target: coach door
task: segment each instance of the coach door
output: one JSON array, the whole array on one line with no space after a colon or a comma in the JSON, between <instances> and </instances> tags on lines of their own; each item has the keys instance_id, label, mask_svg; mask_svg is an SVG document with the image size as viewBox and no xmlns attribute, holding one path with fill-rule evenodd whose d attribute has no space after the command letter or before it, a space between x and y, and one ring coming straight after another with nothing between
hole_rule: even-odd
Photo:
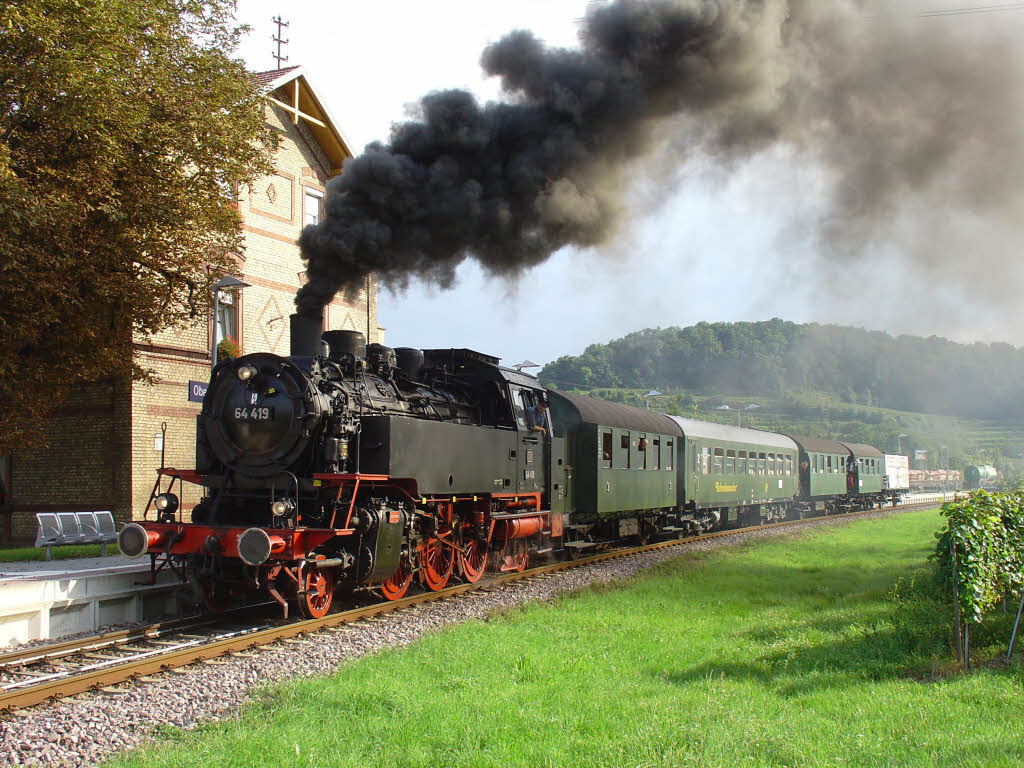
<instances>
[{"instance_id":1,"label":"coach door","mask_svg":"<svg viewBox=\"0 0 1024 768\"><path fill-rule=\"evenodd\" d=\"M526 409L536 405L538 396L534 390L513 385L511 386L519 436L517 454L517 490L525 492L545 491L548 441L550 434L550 421L546 412L544 426L547 433L531 432L527 422Z\"/></svg>"}]
</instances>

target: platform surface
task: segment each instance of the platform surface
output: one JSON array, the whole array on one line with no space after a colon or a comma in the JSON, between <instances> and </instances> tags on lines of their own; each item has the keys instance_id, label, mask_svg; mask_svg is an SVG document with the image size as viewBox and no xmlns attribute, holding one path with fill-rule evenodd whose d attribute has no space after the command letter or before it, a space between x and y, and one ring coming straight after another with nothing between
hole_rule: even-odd
<instances>
[{"instance_id":1,"label":"platform surface","mask_svg":"<svg viewBox=\"0 0 1024 768\"><path fill-rule=\"evenodd\" d=\"M46 581L102 575L127 574L138 572L148 572L150 568L150 557L132 559L119 555L103 557L73 558L48 561L31 561L7 563L0 563L0 588L8 581Z\"/></svg>"}]
</instances>

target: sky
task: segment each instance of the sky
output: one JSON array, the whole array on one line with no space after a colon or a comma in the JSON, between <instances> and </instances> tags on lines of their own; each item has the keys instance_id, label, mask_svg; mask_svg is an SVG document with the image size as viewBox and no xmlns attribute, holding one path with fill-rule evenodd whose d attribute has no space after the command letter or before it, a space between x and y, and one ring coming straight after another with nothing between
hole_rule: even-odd
<instances>
[{"instance_id":1,"label":"sky","mask_svg":"<svg viewBox=\"0 0 1024 768\"><path fill-rule=\"evenodd\" d=\"M812 223L821 220L828 178L823 169L784 145L770 147L726 168L694 152L680 167L664 168L664 156L640 162L629 172L628 213L614 239L594 249L565 248L515 281L491 278L472 262L463 263L451 291L415 281L405 293L380 292L379 316L389 346L467 347L501 357L505 365L530 360L541 364L643 328L691 325L703 321L755 321L778 317L797 322L832 322L888 331L945 336L960 341L1007 341L1020 345L1022 320L1015 298L966 301L952 285L958 280L955 263L932 279L901 264L895 244L884 244L851 265L832 265L820 254ZM371 141L387 139L390 126L407 118L417 99L434 90L460 87L487 101L502 98L497 83L484 77L479 64L482 49L514 29L528 29L551 46L575 47L586 0L448 0L430 4L417 0L378 0L373 3L331 4L306 0L239 0L238 19L253 28L239 52L253 71L275 68L272 17L280 13L286 22L286 66L300 64L355 153ZM955 17L926 23L1021 25L1024 12ZM811 264L821 274L823 263L840 289L823 293L820 280L806 279ZM964 253L963 270L983 269L976 254Z\"/></svg>"}]
</instances>

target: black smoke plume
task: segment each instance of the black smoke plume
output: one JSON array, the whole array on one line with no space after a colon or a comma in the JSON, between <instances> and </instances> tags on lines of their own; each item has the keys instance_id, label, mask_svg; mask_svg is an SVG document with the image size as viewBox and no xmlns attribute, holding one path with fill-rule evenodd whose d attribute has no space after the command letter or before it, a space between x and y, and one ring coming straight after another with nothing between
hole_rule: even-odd
<instances>
[{"instance_id":1,"label":"black smoke plume","mask_svg":"<svg viewBox=\"0 0 1024 768\"><path fill-rule=\"evenodd\" d=\"M832 194L816 227L822 261L865 258L882 244L897 251L912 269L954 269L964 246L1010 256L1024 197L1015 189L1022 169L1020 62L1015 39L995 26L920 17L912 6L869 0L619 0L590 5L581 25L579 50L548 48L528 31L513 32L483 51L482 67L501 81L506 101L483 105L463 90L440 91L422 98L418 119L393 126L389 144L373 143L329 183L324 221L303 231L300 241L309 279L296 299L300 314L317 315L338 291L358 291L370 271L395 288L418 276L448 288L461 261L474 257L492 274L514 276L566 245L591 246L607 241L623 217L631 170L648 164L630 162L653 151L665 153L660 167L682 167L696 150L730 168L771 145L784 144L830 179ZM959 216L969 221L952 236L945 233Z\"/></svg>"}]
</instances>

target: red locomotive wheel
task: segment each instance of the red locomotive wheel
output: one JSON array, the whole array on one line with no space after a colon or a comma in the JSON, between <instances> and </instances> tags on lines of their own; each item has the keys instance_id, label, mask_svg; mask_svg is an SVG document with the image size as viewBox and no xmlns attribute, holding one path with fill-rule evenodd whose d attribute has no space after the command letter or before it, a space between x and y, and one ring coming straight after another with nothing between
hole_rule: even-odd
<instances>
[{"instance_id":1,"label":"red locomotive wheel","mask_svg":"<svg viewBox=\"0 0 1024 768\"><path fill-rule=\"evenodd\" d=\"M407 556L401 556L398 569L391 577L380 584L380 590L384 598L388 600L393 601L400 599L405 595L412 581L413 573L409 562Z\"/></svg>"},{"instance_id":2,"label":"red locomotive wheel","mask_svg":"<svg viewBox=\"0 0 1024 768\"><path fill-rule=\"evenodd\" d=\"M305 573L302 580L305 594L300 594L298 600L300 612L307 618L320 618L327 614L332 602L335 581L333 572L310 568Z\"/></svg>"},{"instance_id":3,"label":"red locomotive wheel","mask_svg":"<svg viewBox=\"0 0 1024 768\"><path fill-rule=\"evenodd\" d=\"M455 558L455 550L447 543L438 538L431 538L423 545L421 577L425 586L432 591L439 591L445 588L453 571Z\"/></svg>"},{"instance_id":4,"label":"red locomotive wheel","mask_svg":"<svg viewBox=\"0 0 1024 768\"><path fill-rule=\"evenodd\" d=\"M486 568L487 556L487 543L475 538L463 538L463 548L459 555L460 570L464 579L470 583L475 583L481 578Z\"/></svg>"}]
</instances>

